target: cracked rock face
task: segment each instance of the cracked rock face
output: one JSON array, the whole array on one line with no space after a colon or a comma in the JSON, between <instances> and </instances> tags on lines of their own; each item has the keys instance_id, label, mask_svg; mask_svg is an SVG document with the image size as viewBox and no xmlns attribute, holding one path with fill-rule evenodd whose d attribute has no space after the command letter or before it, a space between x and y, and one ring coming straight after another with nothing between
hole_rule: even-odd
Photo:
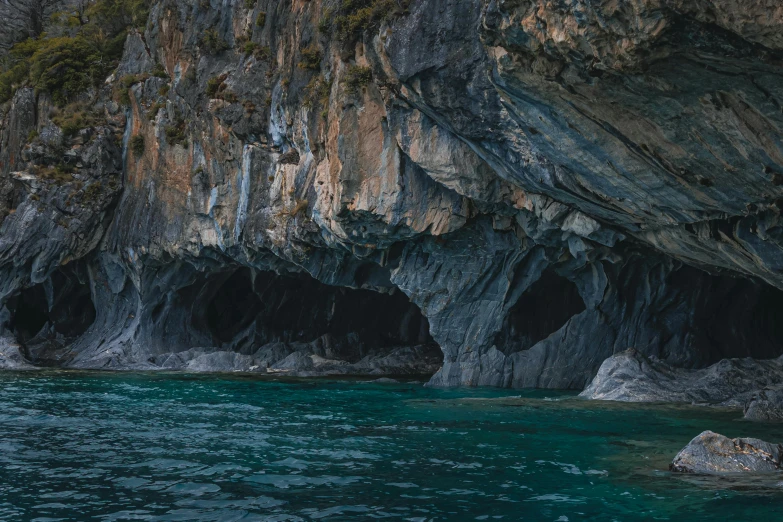
<instances>
[{"instance_id":1,"label":"cracked rock face","mask_svg":"<svg viewBox=\"0 0 783 522\"><path fill-rule=\"evenodd\" d=\"M676 456L670 466L671 471L683 473L712 474L780 472L783 468L783 445L768 443L754 438L744 438L730 439L722 435L709 431L705 431L696 437L682 450Z\"/></svg>"},{"instance_id":2,"label":"cracked rock face","mask_svg":"<svg viewBox=\"0 0 783 522\"><path fill-rule=\"evenodd\" d=\"M161 0L153 4L145 30L129 34L122 63L104 87L84 96L93 116L88 127L67 135L54 123L48 96L24 87L0 114L0 330L34 363L89 368L276 369L294 372L345 371L411 373L439 368L430 384L583 389L594 378L604 360L631 347L677 370L706 368L725 358L773 359L783 354L783 238L779 215L783 204L783 12L775 0L633 0L625 2L522 0L413 0L407 9L346 42L318 26L335 2L329 0L204 3ZM215 52L200 43L209 28L229 49ZM135 75L126 97L116 94ZM368 80L355 87L357 69ZM434 364L431 346L443 353ZM52 167L69 165L67 176Z\"/></svg>"}]
</instances>

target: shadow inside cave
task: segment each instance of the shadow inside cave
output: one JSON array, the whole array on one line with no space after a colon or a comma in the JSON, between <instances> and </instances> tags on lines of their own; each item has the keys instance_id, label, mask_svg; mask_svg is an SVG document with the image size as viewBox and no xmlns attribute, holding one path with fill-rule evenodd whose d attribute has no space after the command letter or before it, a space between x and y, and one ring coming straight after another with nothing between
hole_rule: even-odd
<instances>
[{"instance_id":1,"label":"shadow inside cave","mask_svg":"<svg viewBox=\"0 0 783 522\"><path fill-rule=\"evenodd\" d=\"M68 344L85 333L96 320L96 311L86 273L78 268L65 268L56 271L44 282L22 289L6 301L5 305L9 313L6 329L10 331L24 349L28 358L39 363L47 358L47 354Z\"/></svg>"},{"instance_id":2,"label":"shadow inside cave","mask_svg":"<svg viewBox=\"0 0 783 522\"><path fill-rule=\"evenodd\" d=\"M539 279L524 292L508 312L501 329L495 337L494 343L506 356L527 349L558 331L574 316L584 311L586 307L575 284L551 270L545 271Z\"/></svg>"},{"instance_id":3,"label":"shadow inside cave","mask_svg":"<svg viewBox=\"0 0 783 522\"><path fill-rule=\"evenodd\" d=\"M170 286L156 282L141 309L140 332L133 357L155 367L204 371L229 371L256 368L278 371L345 374L433 374L442 364L443 354L429 332L429 322L405 294L392 287L381 291L330 286L302 273L279 273L243 267L217 272L198 273L182 266L174 268L164 277L151 280L177 282Z\"/></svg>"},{"instance_id":4,"label":"shadow inside cave","mask_svg":"<svg viewBox=\"0 0 783 522\"><path fill-rule=\"evenodd\" d=\"M397 346L436 345L429 332L429 324L419 309L401 292L381 293L376 291L329 286L303 274L281 275L271 272L240 268L229 274L220 274L208 278L201 293L193 304L193 328L202 330L212 338L215 345L242 353L250 353L259 347L273 342L290 343L309 343L328 335L340 359L353 361L367 355L369 351Z\"/></svg>"}]
</instances>

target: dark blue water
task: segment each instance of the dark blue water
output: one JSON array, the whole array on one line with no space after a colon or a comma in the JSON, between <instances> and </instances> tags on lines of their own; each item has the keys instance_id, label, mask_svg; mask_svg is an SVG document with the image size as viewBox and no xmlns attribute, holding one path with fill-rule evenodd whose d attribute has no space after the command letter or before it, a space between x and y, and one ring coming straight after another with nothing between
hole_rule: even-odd
<instances>
[{"instance_id":1,"label":"dark blue water","mask_svg":"<svg viewBox=\"0 0 783 522\"><path fill-rule=\"evenodd\" d=\"M783 429L740 422L738 413L716 410L589 403L563 393L486 390L431 390L418 383L388 384L342 381L268 381L239 377L48 372L0 375L0 520L131 520L222 521L245 520L531 520L535 521L624 520L783 520L783 479L768 476L756 481L675 476L665 470L673 455L700 431L710 429L732 436L752 436L783 441Z\"/></svg>"}]
</instances>

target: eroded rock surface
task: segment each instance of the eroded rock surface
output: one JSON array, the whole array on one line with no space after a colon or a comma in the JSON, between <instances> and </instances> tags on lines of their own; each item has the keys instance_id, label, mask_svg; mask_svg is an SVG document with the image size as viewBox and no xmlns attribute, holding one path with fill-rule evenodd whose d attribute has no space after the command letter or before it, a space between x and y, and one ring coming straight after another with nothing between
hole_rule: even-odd
<instances>
[{"instance_id":1,"label":"eroded rock surface","mask_svg":"<svg viewBox=\"0 0 783 522\"><path fill-rule=\"evenodd\" d=\"M166 353L150 358L143 364L128 365L128 368L151 371L159 370L197 372L242 372L302 377L321 376L366 376L381 375L414 376L418 377L432 375L438 370L442 362L442 355L436 345L425 345L409 347L370 348L365 356L325 349L324 342L319 341L312 343L300 343L292 345L277 343L263 346L256 351L248 355L229 350L213 348L192 348L182 352Z\"/></svg>"},{"instance_id":2,"label":"eroded rock surface","mask_svg":"<svg viewBox=\"0 0 783 522\"><path fill-rule=\"evenodd\" d=\"M696 437L682 450L676 456L670 466L670 471L685 473L710 474L741 473L761 473L778 472L783 470L783 445L768 443L754 438L740 438L732 439L710 431L705 431Z\"/></svg>"},{"instance_id":3,"label":"eroded rock surface","mask_svg":"<svg viewBox=\"0 0 783 522\"><path fill-rule=\"evenodd\" d=\"M746 403L744 409L744 418L752 421L769 422L783 422L783 388L779 387L772 387L774 388L763 389L753 393Z\"/></svg>"},{"instance_id":4,"label":"eroded rock surface","mask_svg":"<svg viewBox=\"0 0 783 522\"><path fill-rule=\"evenodd\" d=\"M0 327L34 363L84 368L134 368L150 365L203 368L251 368L264 345L285 343L291 368L339 362L399 367L387 350L438 344L444 357L432 384L583 389L606 359L630 346L675 368L702 369L725 358L773 359L783 354L783 231L780 214L783 203L783 41L783 12L775 1L634 0L630 2L449 0L416 0L346 37L330 25L342 3L329 0L154 1L144 32L129 32L123 61L104 87L80 97L92 116L83 129L66 133L54 123L47 93L22 87L0 114ZM346 356L302 355L295 343L313 343L329 332ZM381 340L367 334L374 317L384 318ZM353 292L403 299L394 306ZM207 30L221 46L204 45ZM244 280L224 286L238 272Z\"/></svg>"},{"instance_id":5,"label":"eroded rock surface","mask_svg":"<svg viewBox=\"0 0 783 522\"><path fill-rule=\"evenodd\" d=\"M627 402L675 402L742 407L760 390L768 386L783 385L783 357L771 360L735 359L726 359L704 369L692 370L674 367L654 357L647 357L637 350L631 349L605 360L596 376L579 396L590 399L622 401Z\"/></svg>"},{"instance_id":6,"label":"eroded rock surface","mask_svg":"<svg viewBox=\"0 0 783 522\"><path fill-rule=\"evenodd\" d=\"M0 339L0 370L26 370L35 369L35 366L29 364L21 352L21 347L13 340L6 337Z\"/></svg>"}]
</instances>

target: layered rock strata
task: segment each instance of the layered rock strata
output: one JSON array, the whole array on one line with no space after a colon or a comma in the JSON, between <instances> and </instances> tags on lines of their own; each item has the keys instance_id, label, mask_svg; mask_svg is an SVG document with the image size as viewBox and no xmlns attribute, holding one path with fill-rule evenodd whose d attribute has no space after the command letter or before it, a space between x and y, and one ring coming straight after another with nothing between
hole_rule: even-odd
<instances>
[{"instance_id":1,"label":"layered rock strata","mask_svg":"<svg viewBox=\"0 0 783 522\"><path fill-rule=\"evenodd\" d=\"M702 368L731 357L775 358L783 354L783 259L780 214L783 198L783 40L783 12L775 2L633 0L628 2L451 0L420 0L345 39L328 26L337 4L328 0L186 1L154 3L145 31L128 35L123 62L104 88L83 96L95 118L84 130L67 134L54 123L47 95L22 87L3 110L0 137L0 325L32 363L86 368L184 367L199 359L207 367L257 366L256 352L279 342L308 365L318 357L350 364L403 352L431 367L420 346L439 346L444 358L432 385L482 385L581 389L591 381L605 359L632 346L677 368ZM65 162L73 167L70 177L54 175L47 167ZM205 45L206 31L226 45ZM333 344L331 353L312 343Z\"/></svg>"}]
</instances>

